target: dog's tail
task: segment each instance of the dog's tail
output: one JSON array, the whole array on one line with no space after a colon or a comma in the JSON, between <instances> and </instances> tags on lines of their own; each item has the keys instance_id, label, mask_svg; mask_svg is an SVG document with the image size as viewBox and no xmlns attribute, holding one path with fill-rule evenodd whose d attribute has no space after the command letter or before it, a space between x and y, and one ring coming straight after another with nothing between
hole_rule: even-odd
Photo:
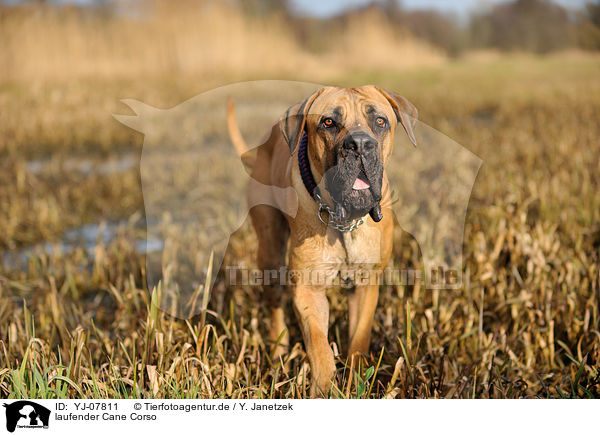
<instances>
[{"instance_id":1,"label":"dog's tail","mask_svg":"<svg viewBox=\"0 0 600 435\"><path fill-rule=\"evenodd\" d=\"M243 138L238 126L235 113L235 105L233 100L231 96L228 96L227 101L227 124L229 136L233 144L236 151L240 157L244 160L244 154L248 153L248 148ZM246 165L246 162L243 163Z\"/></svg>"}]
</instances>

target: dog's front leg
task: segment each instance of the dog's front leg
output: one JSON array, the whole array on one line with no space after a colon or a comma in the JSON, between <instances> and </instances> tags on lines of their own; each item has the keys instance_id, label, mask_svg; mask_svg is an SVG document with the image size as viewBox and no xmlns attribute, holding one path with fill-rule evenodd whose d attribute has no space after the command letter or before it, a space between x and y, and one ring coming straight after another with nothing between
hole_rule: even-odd
<instances>
[{"instance_id":1,"label":"dog's front leg","mask_svg":"<svg viewBox=\"0 0 600 435\"><path fill-rule=\"evenodd\" d=\"M329 306L326 294L325 287L298 284L294 287L293 294L294 307L299 320L311 369L312 379L310 394L312 398L319 397L327 397L332 386L332 382L335 374L335 366L333 352L328 341Z\"/></svg>"},{"instance_id":2,"label":"dog's front leg","mask_svg":"<svg viewBox=\"0 0 600 435\"><path fill-rule=\"evenodd\" d=\"M371 332L375 311L377 306L379 291L379 284L375 283L356 287L352 293L348 296L349 316L349 338L350 342L348 356L350 361L354 358L362 354L368 354Z\"/></svg>"}]
</instances>

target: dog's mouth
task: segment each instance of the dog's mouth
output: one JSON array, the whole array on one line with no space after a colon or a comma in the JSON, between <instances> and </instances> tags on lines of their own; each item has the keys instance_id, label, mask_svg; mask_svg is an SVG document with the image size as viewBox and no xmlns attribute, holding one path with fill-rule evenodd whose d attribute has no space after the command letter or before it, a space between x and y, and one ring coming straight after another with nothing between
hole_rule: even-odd
<instances>
[{"instance_id":1,"label":"dog's mouth","mask_svg":"<svg viewBox=\"0 0 600 435\"><path fill-rule=\"evenodd\" d=\"M367 189L371 186L365 173L362 169L361 170L356 178L352 187L353 190L357 190L358 191Z\"/></svg>"},{"instance_id":2,"label":"dog's mouth","mask_svg":"<svg viewBox=\"0 0 600 435\"><path fill-rule=\"evenodd\" d=\"M379 199L375 197L371 189L371 185L369 182L357 177L351 189L345 192L340 199L340 203L346 211L349 218L354 219L364 216L374 207L378 204ZM354 186L362 187L358 189Z\"/></svg>"},{"instance_id":3,"label":"dog's mouth","mask_svg":"<svg viewBox=\"0 0 600 435\"><path fill-rule=\"evenodd\" d=\"M335 204L339 219L350 220L361 218L378 206L381 199L381 192L383 169L381 162L376 159L365 160L360 158L349 157L344 159L339 159L336 165L328 170L326 174L327 188Z\"/></svg>"}]
</instances>

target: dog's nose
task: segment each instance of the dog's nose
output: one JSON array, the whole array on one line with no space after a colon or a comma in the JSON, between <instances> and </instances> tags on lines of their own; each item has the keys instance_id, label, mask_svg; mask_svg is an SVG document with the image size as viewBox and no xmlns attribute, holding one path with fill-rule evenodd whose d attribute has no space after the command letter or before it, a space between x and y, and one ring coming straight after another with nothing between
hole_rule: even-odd
<instances>
[{"instance_id":1,"label":"dog's nose","mask_svg":"<svg viewBox=\"0 0 600 435\"><path fill-rule=\"evenodd\" d=\"M343 143L343 147L348 150L351 150L358 154L367 154L373 150L376 146L376 141L372 137L367 134L363 133L356 133L354 134L349 134L345 139Z\"/></svg>"}]
</instances>

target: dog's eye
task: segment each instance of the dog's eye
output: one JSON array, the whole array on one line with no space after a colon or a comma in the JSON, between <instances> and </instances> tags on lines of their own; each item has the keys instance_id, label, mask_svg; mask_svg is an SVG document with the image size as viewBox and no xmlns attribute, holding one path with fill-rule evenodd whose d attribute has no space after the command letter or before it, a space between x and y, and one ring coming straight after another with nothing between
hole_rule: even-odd
<instances>
[{"instance_id":1,"label":"dog's eye","mask_svg":"<svg viewBox=\"0 0 600 435\"><path fill-rule=\"evenodd\" d=\"M335 124L334 120L331 118L325 118L322 122L323 127L328 128L330 128L334 126Z\"/></svg>"},{"instance_id":2,"label":"dog's eye","mask_svg":"<svg viewBox=\"0 0 600 435\"><path fill-rule=\"evenodd\" d=\"M387 126L387 121L386 119L382 117L378 117L377 119L376 117L376 123L379 127L383 128Z\"/></svg>"}]
</instances>

